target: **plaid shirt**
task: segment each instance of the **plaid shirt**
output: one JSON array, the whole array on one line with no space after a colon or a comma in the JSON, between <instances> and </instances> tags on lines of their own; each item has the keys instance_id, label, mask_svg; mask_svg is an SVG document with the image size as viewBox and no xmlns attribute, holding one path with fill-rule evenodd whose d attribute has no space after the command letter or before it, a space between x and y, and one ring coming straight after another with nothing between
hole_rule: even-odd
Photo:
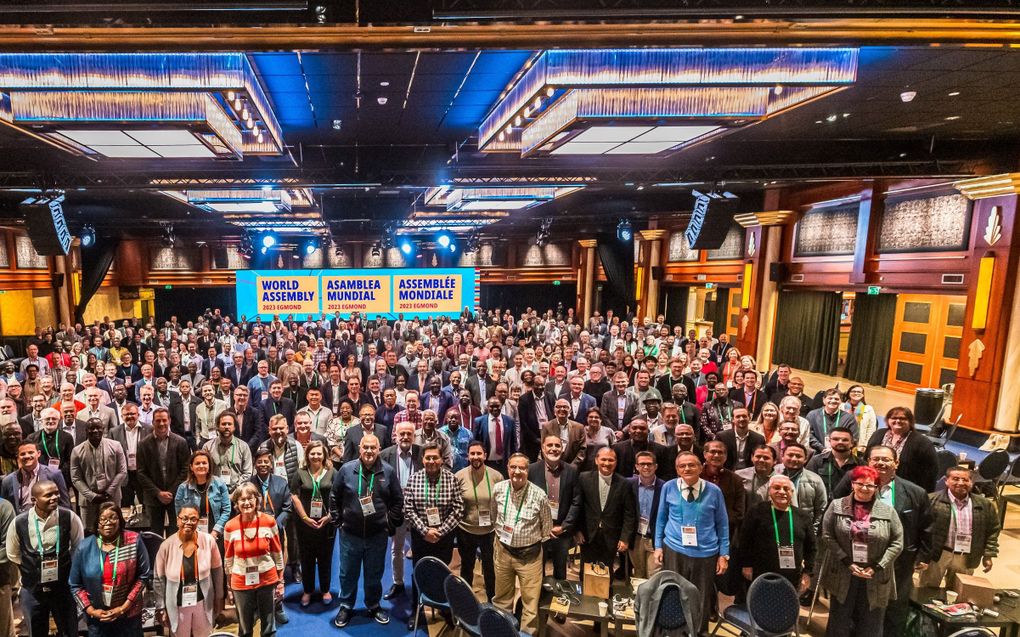
<instances>
[{"instance_id":1,"label":"plaid shirt","mask_svg":"<svg viewBox=\"0 0 1020 637\"><path fill-rule=\"evenodd\" d=\"M510 544L510 548L521 548L531 546L550 537L552 526L551 510L544 490L530 482L521 491L512 491L507 498L507 490L512 488L510 480L504 480L493 486L492 504L496 512L496 530L502 529L507 523L514 526Z\"/></svg>"},{"instance_id":2,"label":"plaid shirt","mask_svg":"<svg viewBox=\"0 0 1020 637\"><path fill-rule=\"evenodd\" d=\"M441 523L437 528L441 537L457 528L464 514L464 509L461 483L447 467L443 466L439 476L438 484L428 483L428 496L426 500L426 470L420 470L412 474L403 490L404 500L404 518L419 535L425 535L429 528L427 509L437 506Z\"/></svg>"}]
</instances>

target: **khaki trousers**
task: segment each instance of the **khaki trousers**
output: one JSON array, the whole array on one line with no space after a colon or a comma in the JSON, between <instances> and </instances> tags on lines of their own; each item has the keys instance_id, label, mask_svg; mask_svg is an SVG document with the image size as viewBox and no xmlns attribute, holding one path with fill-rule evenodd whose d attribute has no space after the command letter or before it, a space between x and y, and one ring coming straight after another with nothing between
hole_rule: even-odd
<instances>
[{"instance_id":1,"label":"khaki trousers","mask_svg":"<svg viewBox=\"0 0 1020 637\"><path fill-rule=\"evenodd\" d=\"M641 537L637 537L633 548L629 550L630 558L634 570L633 575L638 578L647 579L657 573L662 569L662 565L657 563L654 554L654 544L652 539Z\"/></svg>"},{"instance_id":2,"label":"khaki trousers","mask_svg":"<svg viewBox=\"0 0 1020 637\"><path fill-rule=\"evenodd\" d=\"M538 551L536 557L526 561L517 559L509 554L498 540L494 540L495 595L492 601L495 606L513 615L518 583L523 607L521 622L521 630L530 634L537 634L537 611L542 588L543 566L542 552Z\"/></svg>"},{"instance_id":3,"label":"khaki trousers","mask_svg":"<svg viewBox=\"0 0 1020 637\"><path fill-rule=\"evenodd\" d=\"M966 567L967 554L957 554L944 549L937 562L930 563L927 569L920 573L920 586L941 588L943 577L946 577L946 587L951 589L955 586L956 575L961 573L968 575L973 574L974 569Z\"/></svg>"}]
</instances>

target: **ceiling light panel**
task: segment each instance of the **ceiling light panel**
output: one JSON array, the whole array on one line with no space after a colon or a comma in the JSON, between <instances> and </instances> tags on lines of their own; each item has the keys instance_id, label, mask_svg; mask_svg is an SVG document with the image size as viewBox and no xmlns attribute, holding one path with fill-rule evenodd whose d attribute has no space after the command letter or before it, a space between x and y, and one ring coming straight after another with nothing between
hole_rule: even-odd
<instances>
[{"instance_id":1,"label":"ceiling light panel","mask_svg":"<svg viewBox=\"0 0 1020 637\"><path fill-rule=\"evenodd\" d=\"M653 129L647 126L594 126L573 137L571 141L584 143L601 142L624 142L629 141ZM549 140L555 142L555 138Z\"/></svg>"}]
</instances>

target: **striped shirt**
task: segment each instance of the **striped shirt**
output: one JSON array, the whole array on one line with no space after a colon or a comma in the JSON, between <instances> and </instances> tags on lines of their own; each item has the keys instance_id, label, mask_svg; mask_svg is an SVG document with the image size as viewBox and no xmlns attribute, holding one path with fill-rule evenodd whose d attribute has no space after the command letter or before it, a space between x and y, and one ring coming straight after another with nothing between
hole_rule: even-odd
<instances>
[{"instance_id":1,"label":"striped shirt","mask_svg":"<svg viewBox=\"0 0 1020 637\"><path fill-rule=\"evenodd\" d=\"M235 517L228 521L224 530L225 568L230 580L229 585L232 590L250 590L268 585L275 585L279 580L284 567L281 539L278 532L276 520L268 514L260 513L251 524L242 525L241 516ZM256 568L261 576L258 585L245 585L245 576L249 568Z\"/></svg>"}]
</instances>

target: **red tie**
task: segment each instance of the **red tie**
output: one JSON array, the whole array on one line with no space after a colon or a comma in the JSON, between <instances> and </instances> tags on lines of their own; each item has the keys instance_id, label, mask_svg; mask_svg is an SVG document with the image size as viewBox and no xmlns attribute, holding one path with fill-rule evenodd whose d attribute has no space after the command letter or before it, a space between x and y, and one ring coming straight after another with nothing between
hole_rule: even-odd
<instances>
[{"instance_id":1,"label":"red tie","mask_svg":"<svg viewBox=\"0 0 1020 637\"><path fill-rule=\"evenodd\" d=\"M501 418L494 418L494 427L496 439L494 444L495 450L495 454L498 455L502 458L504 454L504 445Z\"/></svg>"}]
</instances>

